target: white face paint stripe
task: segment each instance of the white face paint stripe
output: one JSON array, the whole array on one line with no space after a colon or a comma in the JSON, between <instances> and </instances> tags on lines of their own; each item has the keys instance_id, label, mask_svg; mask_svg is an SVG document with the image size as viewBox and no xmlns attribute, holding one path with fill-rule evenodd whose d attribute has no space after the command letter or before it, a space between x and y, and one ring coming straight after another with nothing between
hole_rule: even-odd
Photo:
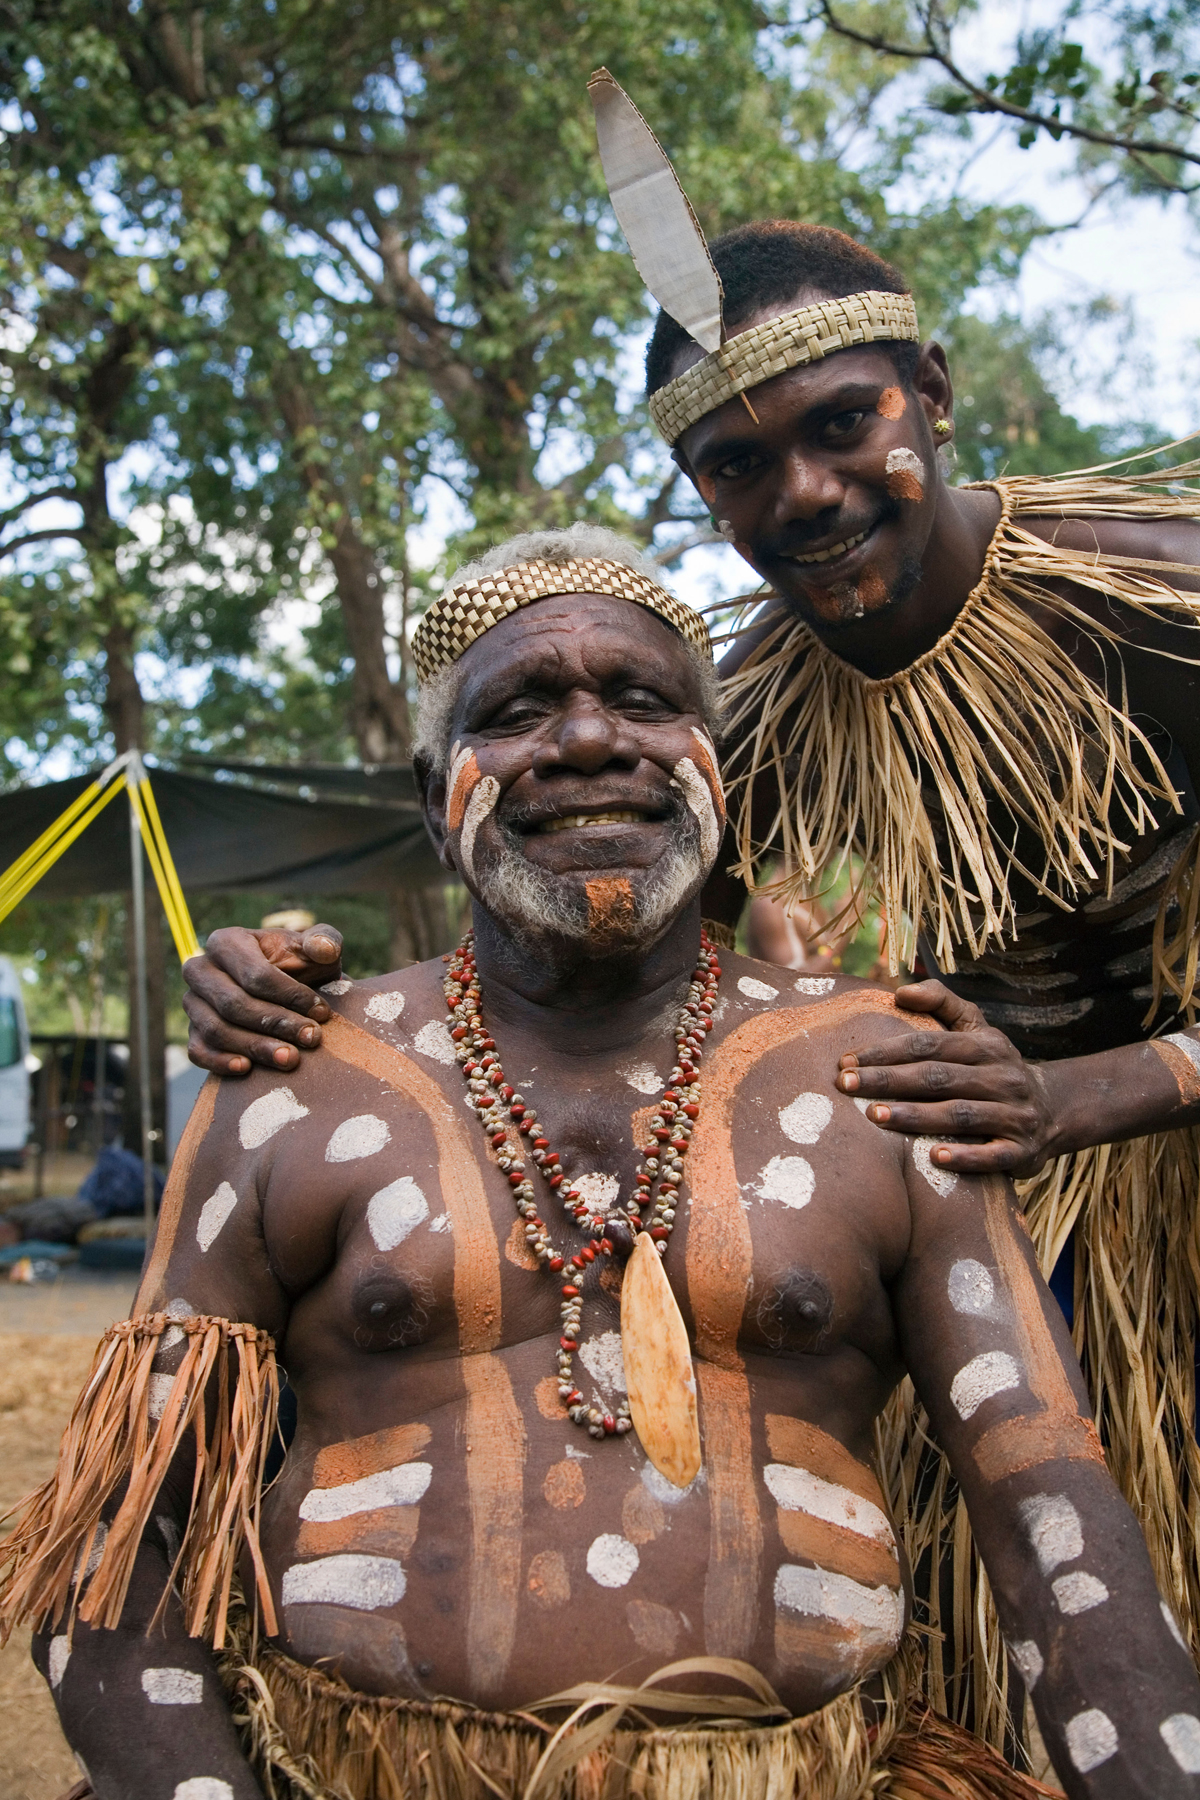
<instances>
[{"instance_id":1,"label":"white face paint stripe","mask_svg":"<svg viewBox=\"0 0 1200 1800\"><path fill-rule=\"evenodd\" d=\"M308 1116L309 1109L300 1103L290 1088L282 1087L264 1094L247 1106L239 1121L239 1138L244 1149L257 1149L288 1124Z\"/></svg>"},{"instance_id":2,"label":"white face paint stripe","mask_svg":"<svg viewBox=\"0 0 1200 1800\"><path fill-rule=\"evenodd\" d=\"M947 1285L948 1298L955 1311L968 1316L989 1316L995 1311L995 1291L993 1277L985 1265L973 1259L966 1259L955 1262L951 1269Z\"/></svg>"},{"instance_id":3,"label":"white face paint stripe","mask_svg":"<svg viewBox=\"0 0 1200 1800\"><path fill-rule=\"evenodd\" d=\"M1006 1352L987 1352L975 1357L957 1373L951 1384L950 1397L962 1420L969 1420L984 1402L1002 1392L1018 1388L1022 1380L1022 1373L1014 1358Z\"/></svg>"},{"instance_id":4,"label":"white face paint stripe","mask_svg":"<svg viewBox=\"0 0 1200 1800\"><path fill-rule=\"evenodd\" d=\"M474 843L478 829L495 806L500 792L500 785L497 779L491 776L484 776L475 786L466 805L460 836L460 854L464 873L473 884L476 880L474 862Z\"/></svg>"},{"instance_id":5,"label":"white face paint stripe","mask_svg":"<svg viewBox=\"0 0 1200 1800\"><path fill-rule=\"evenodd\" d=\"M1036 1555L1040 1571L1045 1576L1063 1563L1073 1561L1083 1554L1084 1542L1081 1520L1075 1507L1066 1495L1037 1494L1021 1501L1018 1506L1018 1514Z\"/></svg>"},{"instance_id":6,"label":"white face paint stripe","mask_svg":"<svg viewBox=\"0 0 1200 1800\"><path fill-rule=\"evenodd\" d=\"M1067 1748L1073 1765L1082 1774L1087 1774L1110 1759L1119 1749L1119 1740L1117 1732L1109 1716L1099 1709L1089 1709L1081 1712L1068 1721L1065 1728Z\"/></svg>"},{"instance_id":7,"label":"white face paint stripe","mask_svg":"<svg viewBox=\"0 0 1200 1800\"><path fill-rule=\"evenodd\" d=\"M781 1464L769 1464L764 1469L764 1482L781 1509L801 1512L845 1529L883 1545L896 1555L896 1544L890 1521L882 1509L848 1489L822 1479L802 1468Z\"/></svg>"},{"instance_id":8,"label":"white face paint stripe","mask_svg":"<svg viewBox=\"0 0 1200 1800\"><path fill-rule=\"evenodd\" d=\"M1027 1691L1032 1691L1044 1669L1044 1660L1036 1643L1031 1640L1023 1640L1008 1643L1007 1649Z\"/></svg>"},{"instance_id":9,"label":"white face paint stripe","mask_svg":"<svg viewBox=\"0 0 1200 1800\"><path fill-rule=\"evenodd\" d=\"M1195 1774L1200 1773L1200 1720L1191 1714L1179 1713L1170 1716L1160 1724L1159 1731L1164 1743L1175 1762L1184 1773Z\"/></svg>"},{"instance_id":10,"label":"white face paint stripe","mask_svg":"<svg viewBox=\"0 0 1200 1800\"><path fill-rule=\"evenodd\" d=\"M237 1205L238 1197L233 1187L227 1181L223 1181L204 1204L198 1218L196 1228L196 1240L202 1253L206 1253L218 1236ZM159 1349L168 1347L163 1338Z\"/></svg>"},{"instance_id":11,"label":"white face paint stripe","mask_svg":"<svg viewBox=\"0 0 1200 1800\"><path fill-rule=\"evenodd\" d=\"M683 758L674 767L672 774L683 791L686 802L696 819L699 827L701 844L701 856L706 872L715 864L720 848L721 829L708 782L691 758Z\"/></svg>"},{"instance_id":12,"label":"white face paint stripe","mask_svg":"<svg viewBox=\"0 0 1200 1800\"><path fill-rule=\"evenodd\" d=\"M310 1522L331 1522L359 1513L387 1507L416 1505L423 1498L431 1482L432 1468L429 1463L409 1462L335 1487L311 1489L299 1507L299 1519Z\"/></svg>"},{"instance_id":13,"label":"white face paint stripe","mask_svg":"<svg viewBox=\"0 0 1200 1800\"><path fill-rule=\"evenodd\" d=\"M365 1017L385 1023L392 1023L402 1014L405 1004L405 996L396 989L371 995L365 1010Z\"/></svg>"},{"instance_id":14,"label":"white face paint stripe","mask_svg":"<svg viewBox=\"0 0 1200 1800\"><path fill-rule=\"evenodd\" d=\"M378 1250L387 1252L395 1248L429 1216L429 1207L423 1192L410 1176L402 1176L377 1192L369 1202L367 1210L367 1225Z\"/></svg>"},{"instance_id":15,"label":"white face paint stripe","mask_svg":"<svg viewBox=\"0 0 1200 1800\"><path fill-rule=\"evenodd\" d=\"M587 1573L599 1586L615 1589L627 1585L639 1567L640 1559L637 1547L623 1537L613 1534L603 1534L592 1541L587 1554Z\"/></svg>"},{"instance_id":16,"label":"white face paint stripe","mask_svg":"<svg viewBox=\"0 0 1200 1800\"><path fill-rule=\"evenodd\" d=\"M636 1091L647 1095L658 1094L664 1084L662 1078L652 1063L645 1062L626 1065L618 1069L617 1073L626 1084Z\"/></svg>"},{"instance_id":17,"label":"white face paint stripe","mask_svg":"<svg viewBox=\"0 0 1200 1800\"><path fill-rule=\"evenodd\" d=\"M752 1189L762 1201L773 1200L795 1210L801 1209L811 1201L815 1187L815 1175L811 1165L803 1157L780 1157L776 1156L762 1168Z\"/></svg>"},{"instance_id":18,"label":"white face paint stripe","mask_svg":"<svg viewBox=\"0 0 1200 1800\"><path fill-rule=\"evenodd\" d=\"M779 1123L784 1135L797 1144L816 1144L832 1118L833 1104L831 1097L815 1092L801 1093L778 1113Z\"/></svg>"},{"instance_id":19,"label":"white face paint stripe","mask_svg":"<svg viewBox=\"0 0 1200 1800\"><path fill-rule=\"evenodd\" d=\"M197 1705L203 1701L203 1678L200 1673L176 1667L144 1668L141 1675L141 1686L148 1700L155 1705Z\"/></svg>"},{"instance_id":20,"label":"white face paint stripe","mask_svg":"<svg viewBox=\"0 0 1200 1800\"><path fill-rule=\"evenodd\" d=\"M831 1623L858 1627L866 1649L890 1647L899 1642L903 1627L904 1601L902 1591L881 1587L872 1588L840 1574L806 1566L785 1564L778 1569L774 1586L775 1603L779 1610L828 1619Z\"/></svg>"},{"instance_id":21,"label":"white face paint stripe","mask_svg":"<svg viewBox=\"0 0 1200 1800\"><path fill-rule=\"evenodd\" d=\"M334 1130L325 1150L325 1162L333 1164L362 1159L377 1154L391 1140L391 1133L385 1121L367 1113L345 1120Z\"/></svg>"},{"instance_id":22,"label":"white face paint stripe","mask_svg":"<svg viewBox=\"0 0 1200 1800\"><path fill-rule=\"evenodd\" d=\"M398 1603L405 1594L406 1578L402 1564L396 1559L346 1553L292 1566L284 1572L281 1588L283 1604L327 1604L344 1606L355 1610L372 1611Z\"/></svg>"},{"instance_id":23,"label":"white face paint stripe","mask_svg":"<svg viewBox=\"0 0 1200 1800\"><path fill-rule=\"evenodd\" d=\"M571 1178L571 1184L578 1189L581 1197L596 1212L605 1211L615 1204L619 1196L620 1188L620 1178L610 1173L595 1171Z\"/></svg>"},{"instance_id":24,"label":"white face paint stripe","mask_svg":"<svg viewBox=\"0 0 1200 1800\"><path fill-rule=\"evenodd\" d=\"M65 1635L56 1635L51 1640L48 1653L48 1668L50 1684L55 1689L60 1687L71 1655L72 1647L70 1638Z\"/></svg>"},{"instance_id":25,"label":"white face paint stripe","mask_svg":"<svg viewBox=\"0 0 1200 1800\"><path fill-rule=\"evenodd\" d=\"M926 471L923 462L914 451L906 447L898 447L888 453L885 463L885 473L890 474L902 471L914 474L919 478L924 478Z\"/></svg>"},{"instance_id":26,"label":"white face paint stripe","mask_svg":"<svg viewBox=\"0 0 1200 1800\"><path fill-rule=\"evenodd\" d=\"M1056 1578L1050 1585L1060 1611L1066 1616L1074 1616L1093 1609L1109 1600L1109 1591L1103 1582L1087 1572L1077 1571Z\"/></svg>"}]
</instances>

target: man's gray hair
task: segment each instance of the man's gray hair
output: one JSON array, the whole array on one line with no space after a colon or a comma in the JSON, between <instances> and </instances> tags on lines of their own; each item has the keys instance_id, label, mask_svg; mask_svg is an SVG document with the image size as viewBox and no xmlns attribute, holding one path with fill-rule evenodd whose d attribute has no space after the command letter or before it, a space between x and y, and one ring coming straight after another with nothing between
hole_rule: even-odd
<instances>
[{"instance_id":1,"label":"man's gray hair","mask_svg":"<svg viewBox=\"0 0 1200 1800\"><path fill-rule=\"evenodd\" d=\"M637 545L605 527L583 522L566 527L518 534L455 570L451 580L454 585L478 580L522 563L538 560L553 563L599 558L624 565L661 586L663 574L657 564ZM452 719L461 677L458 663L447 667L419 690L413 752L435 770L445 768L449 760ZM680 643L692 663L701 690L701 708L706 727L716 743L721 741L722 719L717 677L713 664L681 638Z\"/></svg>"}]
</instances>

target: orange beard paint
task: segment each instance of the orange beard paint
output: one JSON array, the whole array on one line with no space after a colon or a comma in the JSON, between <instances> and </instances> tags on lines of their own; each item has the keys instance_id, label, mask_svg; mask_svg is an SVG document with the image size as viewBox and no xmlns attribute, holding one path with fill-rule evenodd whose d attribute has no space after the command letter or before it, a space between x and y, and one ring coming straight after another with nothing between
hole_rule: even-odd
<instances>
[{"instance_id":1,"label":"orange beard paint","mask_svg":"<svg viewBox=\"0 0 1200 1800\"><path fill-rule=\"evenodd\" d=\"M588 929L599 934L629 927L634 922L634 902L631 888L627 879L615 877L600 877L587 882L585 888L589 910Z\"/></svg>"},{"instance_id":2,"label":"orange beard paint","mask_svg":"<svg viewBox=\"0 0 1200 1800\"><path fill-rule=\"evenodd\" d=\"M876 404L877 414L889 420L896 420L903 416L906 409L906 403L901 389L895 385L883 390Z\"/></svg>"},{"instance_id":3,"label":"orange beard paint","mask_svg":"<svg viewBox=\"0 0 1200 1800\"><path fill-rule=\"evenodd\" d=\"M886 598L886 588L880 575L873 565L867 565L857 585L857 598L864 607L880 605Z\"/></svg>"}]
</instances>

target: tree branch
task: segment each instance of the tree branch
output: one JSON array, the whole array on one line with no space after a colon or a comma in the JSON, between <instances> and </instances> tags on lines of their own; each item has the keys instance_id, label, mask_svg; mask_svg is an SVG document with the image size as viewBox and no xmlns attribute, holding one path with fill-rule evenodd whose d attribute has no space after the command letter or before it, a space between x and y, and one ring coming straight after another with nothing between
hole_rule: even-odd
<instances>
[{"instance_id":1,"label":"tree branch","mask_svg":"<svg viewBox=\"0 0 1200 1800\"><path fill-rule=\"evenodd\" d=\"M0 559L32 544L42 541L69 538L82 543L85 535L84 527L51 527L29 533L0 546Z\"/></svg>"},{"instance_id":2,"label":"tree branch","mask_svg":"<svg viewBox=\"0 0 1200 1800\"><path fill-rule=\"evenodd\" d=\"M0 530L43 501L57 498L70 500L80 505L79 497L73 488L60 485L26 497L14 505L0 512Z\"/></svg>"}]
</instances>

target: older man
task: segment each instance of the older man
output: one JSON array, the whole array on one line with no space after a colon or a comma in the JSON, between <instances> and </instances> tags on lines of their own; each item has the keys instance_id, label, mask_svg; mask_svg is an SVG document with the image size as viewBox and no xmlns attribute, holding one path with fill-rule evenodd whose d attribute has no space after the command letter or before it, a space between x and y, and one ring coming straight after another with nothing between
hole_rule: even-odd
<instances>
[{"instance_id":1,"label":"older man","mask_svg":"<svg viewBox=\"0 0 1200 1800\"><path fill-rule=\"evenodd\" d=\"M850 981L814 997L769 966L714 952L701 930L699 892L717 856L723 820L704 629L607 533L519 540L464 573L423 624L417 652L425 683L419 762L433 839L473 895L473 928L453 957L333 991L322 1057L206 1089L179 1155L133 1321L112 1329L67 1435L57 1478L31 1502L17 1534L5 1614L38 1620L38 1656L99 1800L246 1800L261 1794L521 1793L552 1794L865 1796L889 1774L927 1790L994 1796L1034 1791L963 1731L912 1713L906 1569L874 1466L873 1421L908 1368L966 1492L1006 1633L1070 1796L1190 1796L1200 1767L1200 1688L1131 1516L1106 1473L1077 1367L1004 1180L948 1174L821 1081L834 1044L867 1045L899 1030L889 997ZM666 1687L706 1691L639 1704L688 1726L550 1739L535 1713L540 1696L614 1701L672 1660ZM298 1402L299 1424L280 1477L259 1505L275 1339ZM236 1615L222 1679L202 1636L221 1642L237 1545L263 1637Z\"/></svg>"}]
</instances>

